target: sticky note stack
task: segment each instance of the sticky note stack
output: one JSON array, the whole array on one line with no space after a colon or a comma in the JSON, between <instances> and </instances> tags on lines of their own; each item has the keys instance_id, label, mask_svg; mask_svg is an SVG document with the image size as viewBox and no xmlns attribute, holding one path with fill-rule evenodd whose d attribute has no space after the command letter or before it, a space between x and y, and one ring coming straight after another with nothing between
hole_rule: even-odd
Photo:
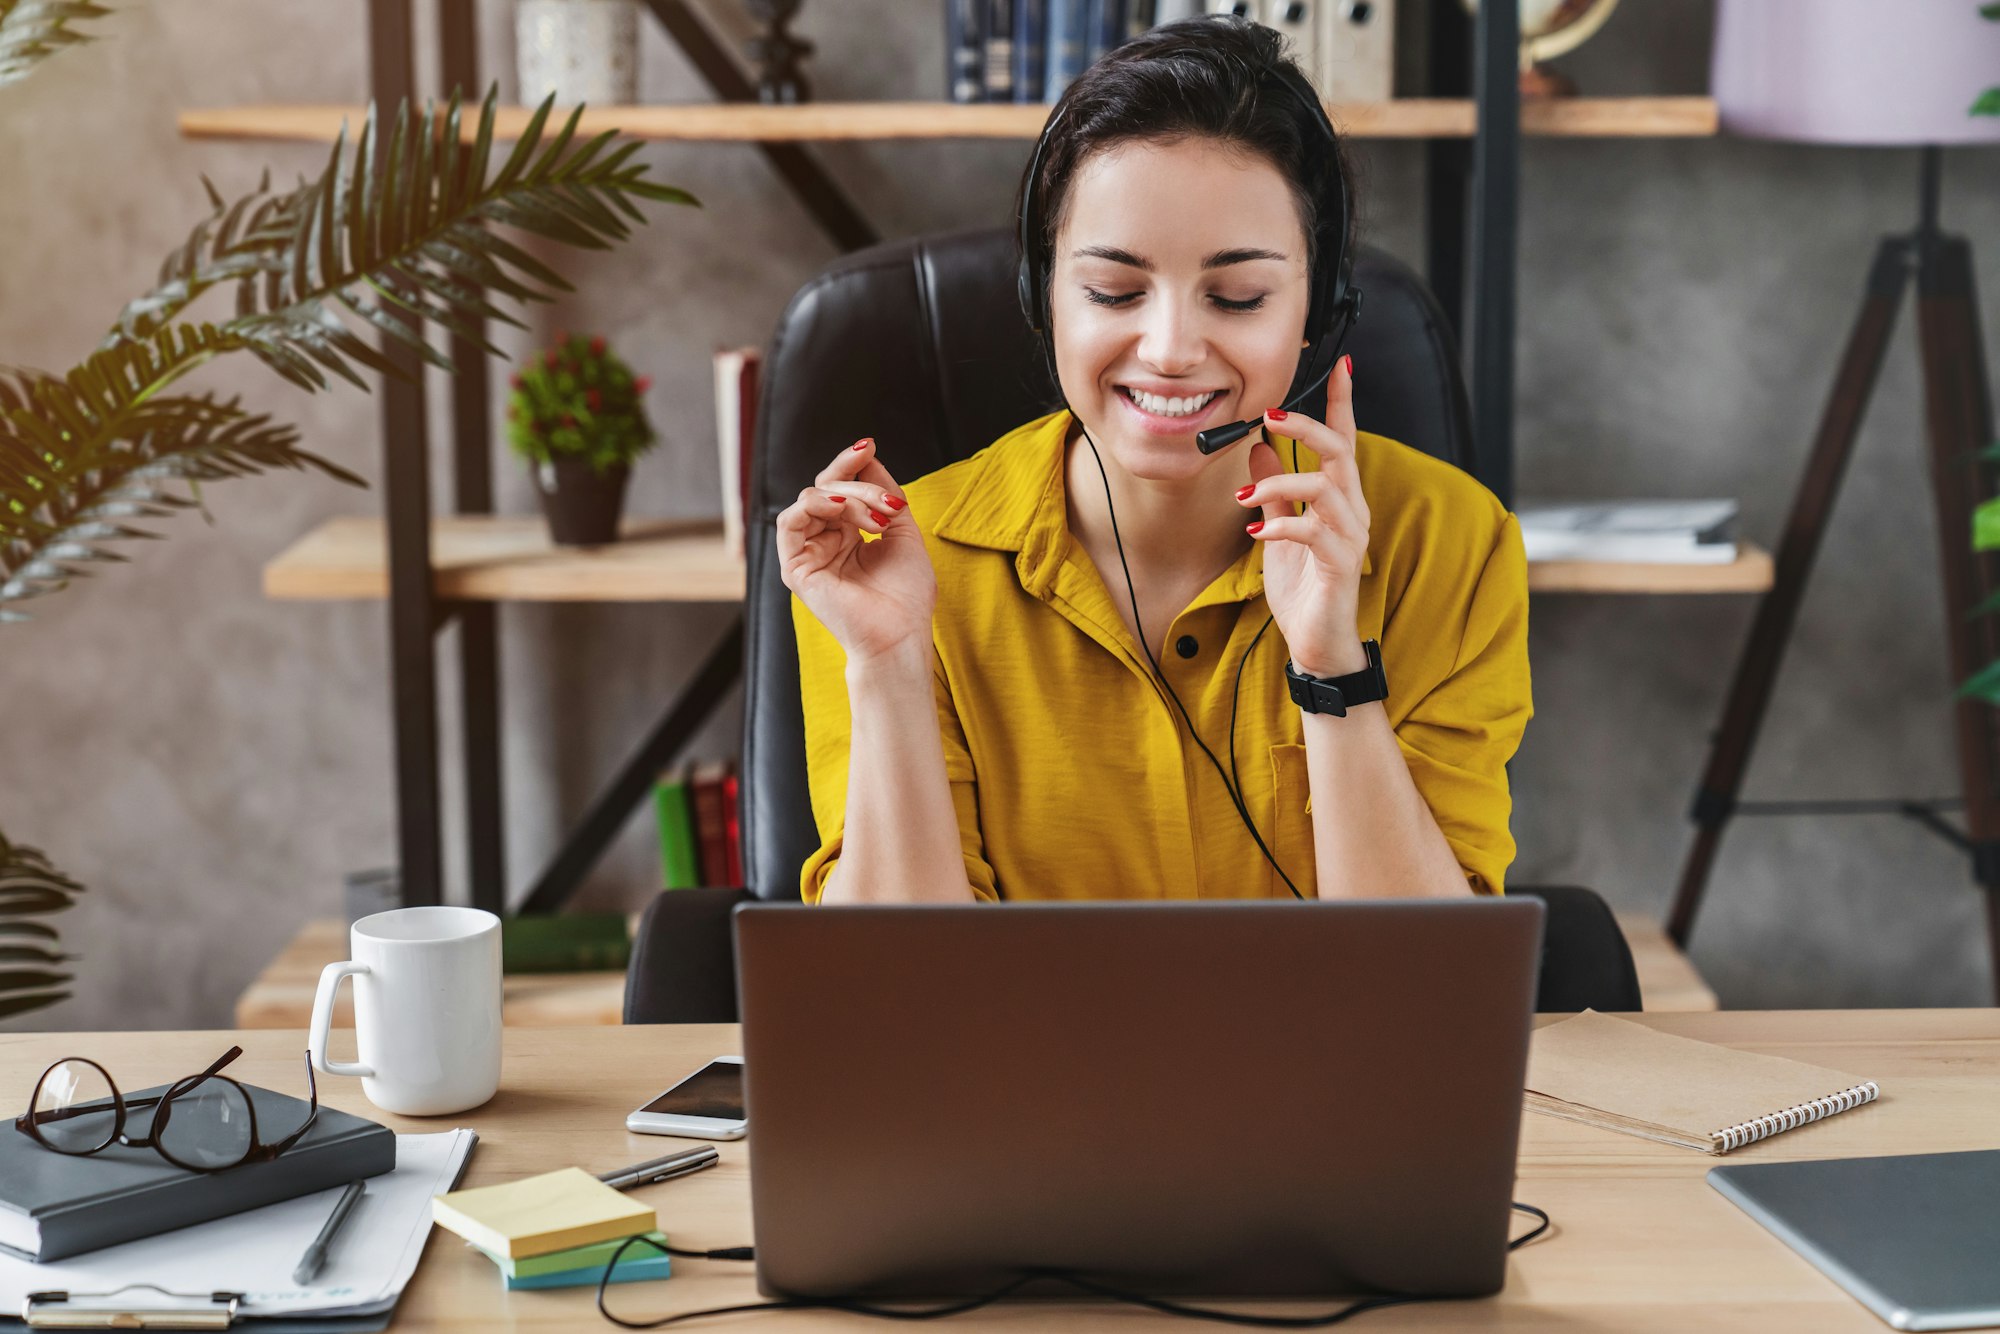
<instances>
[{"instance_id":1,"label":"sticky note stack","mask_svg":"<svg viewBox=\"0 0 2000 1334\"><path fill-rule=\"evenodd\" d=\"M508 1289L532 1289L597 1284L614 1252L628 1238L642 1234L664 1245L655 1210L608 1186L581 1169L573 1167L507 1183L452 1192L433 1198L434 1222L464 1238L496 1263ZM630 1247L611 1275L612 1283L668 1277L669 1256L641 1242Z\"/></svg>"}]
</instances>

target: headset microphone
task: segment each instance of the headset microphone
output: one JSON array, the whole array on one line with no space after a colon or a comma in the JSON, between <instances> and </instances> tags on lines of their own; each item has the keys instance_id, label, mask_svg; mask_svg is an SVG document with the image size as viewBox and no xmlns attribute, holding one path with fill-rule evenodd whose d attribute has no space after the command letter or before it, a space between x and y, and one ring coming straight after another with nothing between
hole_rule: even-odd
<instances>
[{"instance_id":1,"label":"headset microphone","mask_svg":"<svg viewBox=\"0 0 2000 1334\"><path fill-rule=\"evenodd\" d=\"M1326 340L1331 342L1331 355L1327 367L1282 405L1285 412L1299 410L1305 402L1324 390L1348 333L1359 318L1362 305L1362 291L1357 288L1350 288L1344 301L1342 322L1338 336ZM1203 455L1210 455L1232 444L1262 424L1262 417L1212 427L1197 433L1197 447Z\"/></svg>"}]
</instances>

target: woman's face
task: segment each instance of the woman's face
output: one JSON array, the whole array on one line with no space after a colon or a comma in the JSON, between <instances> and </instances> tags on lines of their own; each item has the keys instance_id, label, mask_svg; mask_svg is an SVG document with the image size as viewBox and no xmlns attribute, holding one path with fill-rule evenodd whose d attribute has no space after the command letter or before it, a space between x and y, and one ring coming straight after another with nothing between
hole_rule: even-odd
<instances>
[{"instance_id":1,"label":"woman's face","mask_svg":"<svg viewBox=\"0 0 2000 1334\"><path fill-rule=\"evenodd\" d=\"M1200 454L1194 435L1209 426L1255 417L1280 404L1298 363L1309 299L1306 239L1289 189L1274 165L1211 139L1192 138L1170 145L1128 141L1087 158L1071 182L1067 214L1055 239L1050 307L1057 369L1067 401L1097 442L1133 475L1161 482L1191 477L1257 438L1256 433L1213 457Z\"/></svg>"}]
</instances>

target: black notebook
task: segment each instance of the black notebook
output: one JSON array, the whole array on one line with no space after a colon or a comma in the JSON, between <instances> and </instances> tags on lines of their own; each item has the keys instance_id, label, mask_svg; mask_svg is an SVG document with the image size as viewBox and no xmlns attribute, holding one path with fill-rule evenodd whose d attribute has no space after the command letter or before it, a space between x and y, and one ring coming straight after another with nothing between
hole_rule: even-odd
<instances>
[{"instance_id":1,"label":"black notebook","mask_svg":"<svg viewBox=\"0 0 2000 1334\"><path fill-rule=\"evenodd\" d=\"M315 1124L301 1140L275 1159L213 1173L194 1173L174 1166L154 1150L112 1145L90 1155L61 1154L40 1144L8 1118L0 1122L0 1248L32 1261L46 1262L225 1216L387 1172L396 1166L396 1140L392 1131L372 1121L321 1105ZM282 1139L303 1122L310 1110L308 1101L245 1084L254 1104L258 1132L264 1143ZM151 1107L129 1114L125 1133L137 1139L150 1131ZM167 1084L127 1094L128 1101L165 1093Z\"/></svg>"}]
</instances>

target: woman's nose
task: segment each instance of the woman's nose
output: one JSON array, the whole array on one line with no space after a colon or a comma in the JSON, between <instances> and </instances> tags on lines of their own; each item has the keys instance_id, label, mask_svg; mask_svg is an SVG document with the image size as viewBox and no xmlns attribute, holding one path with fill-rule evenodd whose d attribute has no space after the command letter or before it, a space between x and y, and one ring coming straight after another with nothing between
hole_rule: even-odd
<instances>
[{"instance_id":1,"label":"woman's nose","mask_svg":"<svg viewBox=\"0 0 2000 1334\"><path fill-rule=\"evenodd\" d=\"M1179 374L1199 364L1205 356L1205 342L1198 303L1169 295L1165 295L1149 303L1137 351L1139 359L1162 375Z\"/></svg>"}]
</instances>

